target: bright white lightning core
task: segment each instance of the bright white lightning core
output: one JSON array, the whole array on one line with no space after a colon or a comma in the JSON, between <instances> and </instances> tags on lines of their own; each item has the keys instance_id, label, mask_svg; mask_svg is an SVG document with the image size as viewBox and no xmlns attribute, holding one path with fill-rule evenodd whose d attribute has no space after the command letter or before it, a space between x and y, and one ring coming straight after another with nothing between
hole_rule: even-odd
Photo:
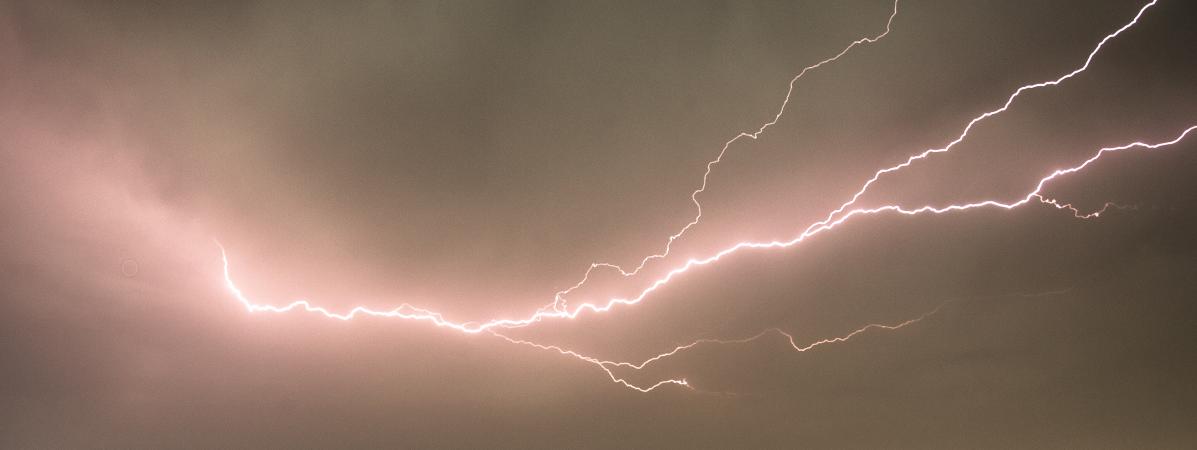
<instances>
[{"instance_id":1,"label":"bright white lightning core","mask_svg":"<svg viewBox=\"0 0 1197 450\"><path fill-rule=\"evenodd\" d=\"M948 213L980 208L1012 209L1034 202L1068 210L1077 218L1086 219L1098 217L1110 208L1126 209L1130 207L1108 203L1096 211L1084 212L1071 205L1046 196L1043 191L1048 183L1062 176L1078 172L1109 153L1130 150L1152 150L1175 144L1197 129L1197 125L1186 128L1170 139L1152 143L1136 142L1098 149L1091 157L1073 166L1051 171L1023 196L1010 200L984 199L962 204L909 206L892 204L868 208L854 207L859 199L884 175L899 171L933 155L948 152L965 140L976 124L1007 111L1023 92L1057 85L1085 71L1107 42L1131 28L1157 1L1153 0L1142 6L1131 20L1099 41L1080 66L1054 79L1022 86L1013 92L1001 106L971 119L958 136L944 146L911 155L902 163L878 170L850 198L819 221L810 224L792 239L784 241L740 242L706 257L689 259L666 272L633 297L608 299L605 303L567 304L567 296L586 284L596 269L612 269L627 277L635 276L651 262L666 259L673 244L702 219L703 207L699 199L715 166L721 162L731 145L744 138L756 139L783 116L798 80L806 73L834 62L859 45L877 42L889 34L898 6L897 0L883 32L875 36L857 39L833 56L805 68L792 78L784 100L774 118L751 133L743 132L725 143L715 159L708 161L701 185L689 196L697 211L692 220L668 238L663 251L646 256L630 271L614 264L593 262L578 283L554 294L553 301L524 318L502 318L481 322L462 322L450 320L436 312L404 303L390 310L375 310L359 306L344 312L336 312L306 300L299 300L280 306L253 301L233 282L227 251L221 246L224 281L229 292L251 312L285 312L301 310L340 320L350 320L362 315L428 322L437 326L471 334L486 332L508 342L555 352L597 365L615 382L638 391L647 392L664 385L691 386L684 379L669 379L645 386L636 385L617 375L614 369L639 370L651 363L705 343L745 343L773 333L787 337L794 350L802 352L824 344L842 342L869 330L895 330L918 322L935 313L938 308L913 319L893 325L869 324L843 336L822 340L806 345L797 345L792 335L779 329L770 329L748 338L732 340L702 339L680 346L639 363L609 361L588 356L553 345L545 345L506 336L499 330L525 327L548 319L575 319L584 312L603 313L617 306L636 304L693 268L713 264L726 256L744 249L782 249L792 247L820 233L834 229L854 217L889 212L911 215Z\"/></svg>"}]
</instances>

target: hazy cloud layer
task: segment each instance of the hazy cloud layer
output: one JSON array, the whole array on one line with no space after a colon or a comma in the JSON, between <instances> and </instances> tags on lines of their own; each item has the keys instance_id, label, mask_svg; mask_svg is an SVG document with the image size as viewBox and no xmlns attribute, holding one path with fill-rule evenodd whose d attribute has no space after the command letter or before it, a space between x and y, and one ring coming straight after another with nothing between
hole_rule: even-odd
<instances>
[{"instance_id":1,"label":"hazy cloud layer","mask_svg":"<svg viewBox=\"0 0 1197 450\"><path fill-rule=\"evenodd\" d=\"M915 326L798 354L778 339L696 349L632 377L641 382L682 375L707 394L667 388L643 395L611 384L599 369L571 358L407 322L371 318L344 323L304 314L247 314L223 288L217 238L229 249L238 282L255 298L277 304L301 296L340 311L361 303L384 309L406 301L463 321L526 315L578 280L593 260L635 265L694 215L688 196L723 142L772 118L793 73L883 29L891 3L869 1L826 4L472 2L468 3L312 2L146 3L0 2L0 380L0 445L7 447L917 447L1182 447L1196 439L1193 346L1197 148L1192 139L1164 150L1116 155L1053 186L1049 194L1091 210L1111 200L1138 207L1084 222L1047 206L931 217L869 216L784 252L746 252L688 274L638 306L512 333L614 359L636 360L702 337L743 337L777 326L806 341L842 335L867 323L903 321L951 300L940 313ZM845 200L876 170L953 139L971 117L996 107L1019 85L1056 78L1078 66L1095 43L1135 15L1139 2L931 2L904 1L889 36L803 78L783 119L760 139L735 144L711 177L702 224L677 243L673 255L630 282L603 272L571 302L627 295L688 257L704 255L738 241L789 238ZM1013 201L1051 169L1081 160L1102 146L1169 139L1197 121L1193 12L1186 2L1163 0L1133 29L1109 44L1086 73L1058 87L1025 94L1007 114L981 125L958 149L881 181L861 204L937 205L993 197Z\"/></svg>"}]
</instances>

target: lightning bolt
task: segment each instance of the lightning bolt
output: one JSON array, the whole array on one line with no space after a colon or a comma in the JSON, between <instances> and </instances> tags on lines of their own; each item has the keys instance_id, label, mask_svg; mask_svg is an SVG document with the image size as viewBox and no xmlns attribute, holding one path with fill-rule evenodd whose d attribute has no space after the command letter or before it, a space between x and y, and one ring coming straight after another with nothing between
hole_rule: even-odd
<instances>
[{"instance_id":1,"label":"lightning bolt","mask_svg":"<svg viewBox=\"0 0 1197 450\"><path fill-rule=\"evenodd\" d=\"M846 202L830 213L823 221L812 224L803 234L831 222L834 217L853 205L865 194L868 189L882 177L887 174L895 172L912 165L916 162L936 154L949 152L954 147L965 140L975 125L989 118L1000 114L1008 110L1019 96L1028 91L1057 85L1087 70L1095 57L1108 42L1135 25L1148 9L1156 4L1158 0L1151 0L1139 9L1135 16L1128 22L1113 32L1104 37L1090 52L1081 66L1055 79L1047 81L1025 85L1015 90L1007 99L1001 107L984 113L970 120L959 135L942 148L928 149L918 154L910 156L902 163L879 170Z\"/></svg>"},{"instance_id":2,"label":"lightning bolt","mask_svg":"<svg viewBox=\"0 0 1197 450\"><path fill-rule=\"evenodd\" d=\"M1113 202L1105 202L1102 207L1089 213L1083 213L1077 208L1070 203L1061 203L1055 199L1038 196L1041 202L1054 206L1058 209L1065 209L1071 211L1074 217L1081 219L1090 219L1099 217L1111 209L1123 211L1130 210L1137 210L1139 205L1125 205Z\"/></svg>"},{"instance_id":3,"label":"lightning bolt","mask_svg":"<svg viewBox=\"0 0 1197 450\"><path fill-rule=\"evenodd\" d=\"M803 352L820 345L844 341L872 329L895 330L920 321L939 310L938 308L917 318L894 325L870 324L844 336L821 340L803 347L796 344L793 336L779 329L766 330L752 337L735 340L702 339L638 363L618 362L598 359L556 346L539 344L506 336L495 330L526 327L546 319L575 319L584 312L601 313L621 305L637 304L654 292L695 267L710 265L733 253L748 249L782 249L792 247L822 232L832 230L854 217L889 212L911 215L930 213L937 214L980 208L1013 209L1034 201L1072 212L1075 217L1084 219L1098 217L1110 208L1123 209L1132 207L1108 203L1095 212L1083 213L1074 206L1045 196L1042 191L1049 182L1063 175L1079 172L1108 153L1133 149L1148 150L1162 148L1179 142L1197 127L1192 125L1171 140L1151 144L1139 142L1099 149L1093 156L1072 167L1055 170L1041 179L1029 193L1013 201L988 200L941 206L927 205L911 208L896 204L867 208L854 207L860 198L882 177L901 170L933 155L948 152L965 140L976 124L1009 110L1017 98L1028 91L1057 85L1087 70L1096 56L1107 43L1135 25L1156 0L1152 0L1140 8L1131 20L1099 41L1080 66L1055 79L1021 86L1012 93L1001 106L971 119L957 137L941 148L928 149L910 156L898 164L878 170L844 203L788 241L740 242L706 257L689 259L650 283L634 297L609 299L604 303L583 303L570 307L565 302L566 296L586 283L592 273L599 269L612 269L627 277L637 274L650 262L668 257L673 243L701 221L703 211L699 196L706 190L709 176L734 143L746 138L754 140L781 119L789 103L796 83L804 74L837 60L856 46L875 42L886 36L897 13L897 0L883 33L854 41L835 56L805 68L791 79L784 101L772 120L759 127L756 132L742 132L726 142L714 160L708 161L701 185L689 196L697 211L693 219L669 237L663 250L645 257L631 271L611 263L592 263L579 283L555 293L553 302L520 319L494 319L484 322L454 322L436 312L404 303L390 310L375 310L359 306L344 312L336 312L303 299L281 306L257 303L249 299L233 281L227 251L219 242L225 287L248 311L281 313L301 310L340 320L350 320L360 315L422 321L468 334L487 332L509 342L557 352L597 365L615 382L637 391L648 392L664 385L690 386L685 379L670 379L646 386L638 386L617 375L612 368L642 369L645 365L704 343L741 343L753 341L771 333L785 335L796 351Z\"/></svg>"},{"instance_id":4,"label":"lightning bolt","mask_svg":"<svg viewBox=\"0 0 1197 450\"><path fill-rule=\"evenodd\" d=\"M670 275L683 272L693 265L705 265L716 261L721 257L742 248L782 248L796 245L815 233L831 229L857 215L893 212L909 215L928 213L940 214L977 208L996 207L1008 210L1016 208L1036 200L1060 209L1068 209L1078 218L1096 217L1110 207L1127 208L1108 201L1100 210L1085 214L1069 204L1060 204L1056 200L1045 197L1041 193L1047 183L1061 176L1078 172L1089 166L1106 154L1133 149L1152 150L1176 144L1197 129L1197 124L1185 129L1171 140L1151 144L1140 142L1135 142L1119 146L1101 148L1090 157L1079 164L1068 168L1054 170L1047 176L1040 179L1034 189L1016 201L1008 202L989 200L938 207L929 205L913 208L905 208L899 205L889 205L867 209L854 209L839 219L788 242L771 242L766 244L750 243L728 249L712 257L701 260L689 260L684 268L674 270ZM770 328L748 338L726 340L706 338L682 345L638 363L620 362L598 359L556 346L539 344L529 341L511 338L491 330L492 334L512 343L525 345L544 350L552 351L597 365L614 381L635 390L647 392L665 384L674 383L690 387L686 380L664 380L648 387L638 387L612 373L612 367L623 367L639 370L651 363L674 355L702 344L741 344L751 342L773 333L785 336L795 351L804 352L825 344L845 342L855 336L872 329L895 330L919 322L936 313L945 306L946 302L934 309L915 318L893 325L869 324L841 337L823 339L800 347L792 335L778 328ZM1036 294L1023 294L1029 296L1058 294L1068 290Z\"/></svg>"},{"instance_id":5,"label":"lightning bolt","mask_svg":"<svg viewBox=\"0 0 1197 450\"><path fill-rule=\"evenodd\" d=\"M573 286L555 293L551 307L556 311L565 311L565 296L585 285L594 271L601 268L614 269L624 277L636 276L650 261L666 258L671 252L673 243L701 221L704 207L697 197L706 191L710 176L715 166L721 163L731 146L742 139L756 140L768 129L780 121L790 102L797 82L809 72L836 61L851 51L854 47L879 41L890 33L893 21L898 12L898 0L894 0L892 11L886 23L884 31L875 36L856 39L835 55L804 68L791 78L784 98L777 112L771 120L760 125L755 132L742 132L725 142L715 158L707 162L701 184L690 194L690 200L696 210L695 216L680 229L668 237L665 247L661 252L645 256L634 269L627 270L616 264L600 262L592 263L581 279Z\"/></svg>"},{"instance_id":6,"label":"lightning bolt","mask_svg":"<svg viewBox=\"0 0 1197 450\"><path fill-rule=\"evenodd\" d=\"M945 306L946 301L934 309L915 318L891 325L874 323L868 324L841 336L821 339L804 345L797 344L793 335L778 328L769 328L747 338L726 339L703 338L676 347L669 351L661 353L637 363L602 360L554 345L547 345L509 337L490 329L491 334L510 343L523 345L546 351L551 351L596 365L605 372L612 381L634 390L642 392L649 392L664 385L675 384L694 389L685 379L666 379L647 386L637 386L618 376L613 372L613 368L621 367L639 371L652 363L705 344L746 344L772 334L784 336L793 350L800 353L809 351L821 345L845 342L862 333L872 330L896 330L919 322L936 313Z\"/></svg>"},{"instance_id":7,"label":"lightning bolt","mask_svg":"<svg viewBox=\"0 0 1197 450\"><path fill-rule=\"evenodd\" d=\"M623 276L628 277L637 274L651 261L664 258L669 254L673 243L701 220L703 210L698 196L706 190L709 178L715 166L720 163L733 144L745 138L755 140L784 115L798 81L809 72L836 61L857 46L878 41L890 33L893 21L898 12L899 1L895 0L883 32L875 36L861 38L852 42L835 55L804 68L790 80L784 99L773 119L763 124L754 132L742 132L725 142L715 159L708 161L701 185L689 196L696 209L696 214L692 220L668 238L665 248L662 252L646 256L633 270L626 270L619 265L598 262L592 263L580 281L568 288L555 293L553 302L535 311L529 318L517 320L513 319L494 320L479 324L475 322L452 322L435 312L404 303L390 310L380 311L357 306L342 314L313 304L307 300L298 300L283 306L256 303L248 299L232 280L229 270L229 262L224 246L216 242L221 249L225 283L229 291L251 312L270 312L281 313L298 310L314 313L341 320L350 320L360 314L369 316L428 321L438 326L453 328L463 332L476 333L495 327L509 328L526 326L548 318L575 318L584 309L604 312L619 301L598 309L592 304L584 304L572 311L565 310L565 296L584 285L596 269L605 268L615 269Z\"/></svg>"}]
</instances>

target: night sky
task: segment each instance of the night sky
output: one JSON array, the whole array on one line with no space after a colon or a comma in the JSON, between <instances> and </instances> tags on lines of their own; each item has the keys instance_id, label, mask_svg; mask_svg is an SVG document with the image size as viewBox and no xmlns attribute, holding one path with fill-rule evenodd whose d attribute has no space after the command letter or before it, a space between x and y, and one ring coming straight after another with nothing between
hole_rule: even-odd
<instances>
[{"instance_id":1,"label":"night sky","mask_svg":"<svg viewBox=\"0 0 1197 450\"><path fill-rule=\"evenodd\" d=\"M1042 194L1084 214L1108 208L1087 220L1037 200L1011 210L991 207L936 214L864 213L788 248L745 249L677 275L636 304L472 334L418 320L360 316L346 322L307 312L249 312L225 283L221 245L236 284L255 304L283 306L302 298L336 313L412 305L464 326L529 317L583 277L595 261L634 269L698 213L690 198L726 141L773 120L798 72L886 29L892 1L831 2L126 2L0 1L0 448L293 448L297 447L480 448L1193 448L1197 437L1197 131L1170 146L1115 152L1046 185ZM1147 1L901 1L889 33L803 75L775 126L732 144L707 178L700 221L633 277L599 266L584 286L565 296L564 309L635 296L671 270L741 242L789 241L849 199L876 171L954 141L974 117L998 108L1021 86L1055 79L1082 66L1100 40L1131 21ZM1104 147L1172 141L1197 122L1197 5L1185 0L1161 0L1097 53L1088 69L1054 86L1026 91L1006 111L976 124L961 143L877 180L854 207L946 205L1021 199L1054 170L1078 165ZM686 379L642 393L615 382L599 366L568 355L504 341L490 331L604 360L638 362L699 339L746 339L771 328L785 331L799 345L852 335L799 353L776 331L745 343L703 343L638 370L615 366L615 375L636 386Z\"/></svg>"}]
</instances>

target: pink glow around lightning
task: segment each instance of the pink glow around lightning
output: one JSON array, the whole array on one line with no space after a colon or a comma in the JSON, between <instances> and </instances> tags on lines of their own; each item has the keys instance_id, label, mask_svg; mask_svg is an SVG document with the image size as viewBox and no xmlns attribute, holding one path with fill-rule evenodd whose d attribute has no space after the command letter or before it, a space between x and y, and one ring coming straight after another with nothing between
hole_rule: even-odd
<instances>
[{"instance_id":1,"label":"pink glow around lightning","mask_svg":"<svg viewBox=\"0 0 1197 450\"><path fill-rule=\"evenodd\" d=\"M899 171L935 154L948 152L965 139L976 124L1007 111L1021 94L1027 91L1057 85L1085 71L1106 43L1132 27L1157 0L1153 0L1142 6L1131 20L1099 41L1079 67L1055 79L1023 86L1014 91L999 108L984 113L970 120L959 135L943 147L931 149L912 155L899 164L878 170L844 203L788 241L740 242L706 257L688 259L651 283L636 296L628 298L612 298L604 303L583 303L567 307L565 296L584 285L595 270L603 268L616 270L625 277L637 275L650 261L667 258L674 242L701 221L703 209L698 197L706 190L709 177L714 167L720 163L732 145L743 138L756 139L771 126L778 123L786 110L797 81L805 74L837 60L858 45L876 42L886 36L897 13L897 1L882 33L854 41L835 55L803 69L791 79L785 98L775 116L752 133L742 132L725 143L715 159L708 161L701 185L689 196L697 211L692 220L668 238L663 251L644 257L631 271L610 263L592 263L578 283L556 293L552 302L523 319L494 319L484 322L454 322L436 312L404 303L390 310L375 310L359 306L340 313L302 299L280 306L254 302L234 283L226 250L220 243L225 288L250 312L269 312L280 313L301 310L344 321L366 316L422 321L444 328L470 334L486 332L511 343L525 345L573 357L600 367L613 382L640 392L649 392L666 384L692 388L685 379L669 379L645 386L638 386L617 375L613 368L639 370L651 363L702 344L729 344L750 342L770 334L785 335L794 351L803 352L824 344L843 342L869 330L895 330L919 322L938 311L943 305L918 317L893 325L869 324L843 336L820 340L800 347L791 335L775 327L748 338L730 340L700 339L636 363L603 360L551 345L544 345L503 335L496 330L525 327L547 319L575 319L585 311L602 314L619 305L635 305L692 268L712 264L733 253L746 249L782 249L792 247L820 233L834 229L854 217L889 212L911 215L928 213L939 214L982 208L1013 209L1034 201L1071 212L1074 217L1084 219L1096 218L1110 209L1131 209L1135 207L1108 202L1097 211L1083 212L1074 206L1046 196L1042 193L1046 185L1059 177L1081 171L1106 154L1127 150L1154 150L1175 144L1197 129L1197 125L1186 128L1172 139L1154 143L1134 142L1118 146L1101 148L1089 158L1074 166L1054 170L1039 180L1032 190L1016 200L987 199L970 203L911 207L893 204L869 208L854 207L858 200L884 175Z\"/></svg>"}]
</instances>

